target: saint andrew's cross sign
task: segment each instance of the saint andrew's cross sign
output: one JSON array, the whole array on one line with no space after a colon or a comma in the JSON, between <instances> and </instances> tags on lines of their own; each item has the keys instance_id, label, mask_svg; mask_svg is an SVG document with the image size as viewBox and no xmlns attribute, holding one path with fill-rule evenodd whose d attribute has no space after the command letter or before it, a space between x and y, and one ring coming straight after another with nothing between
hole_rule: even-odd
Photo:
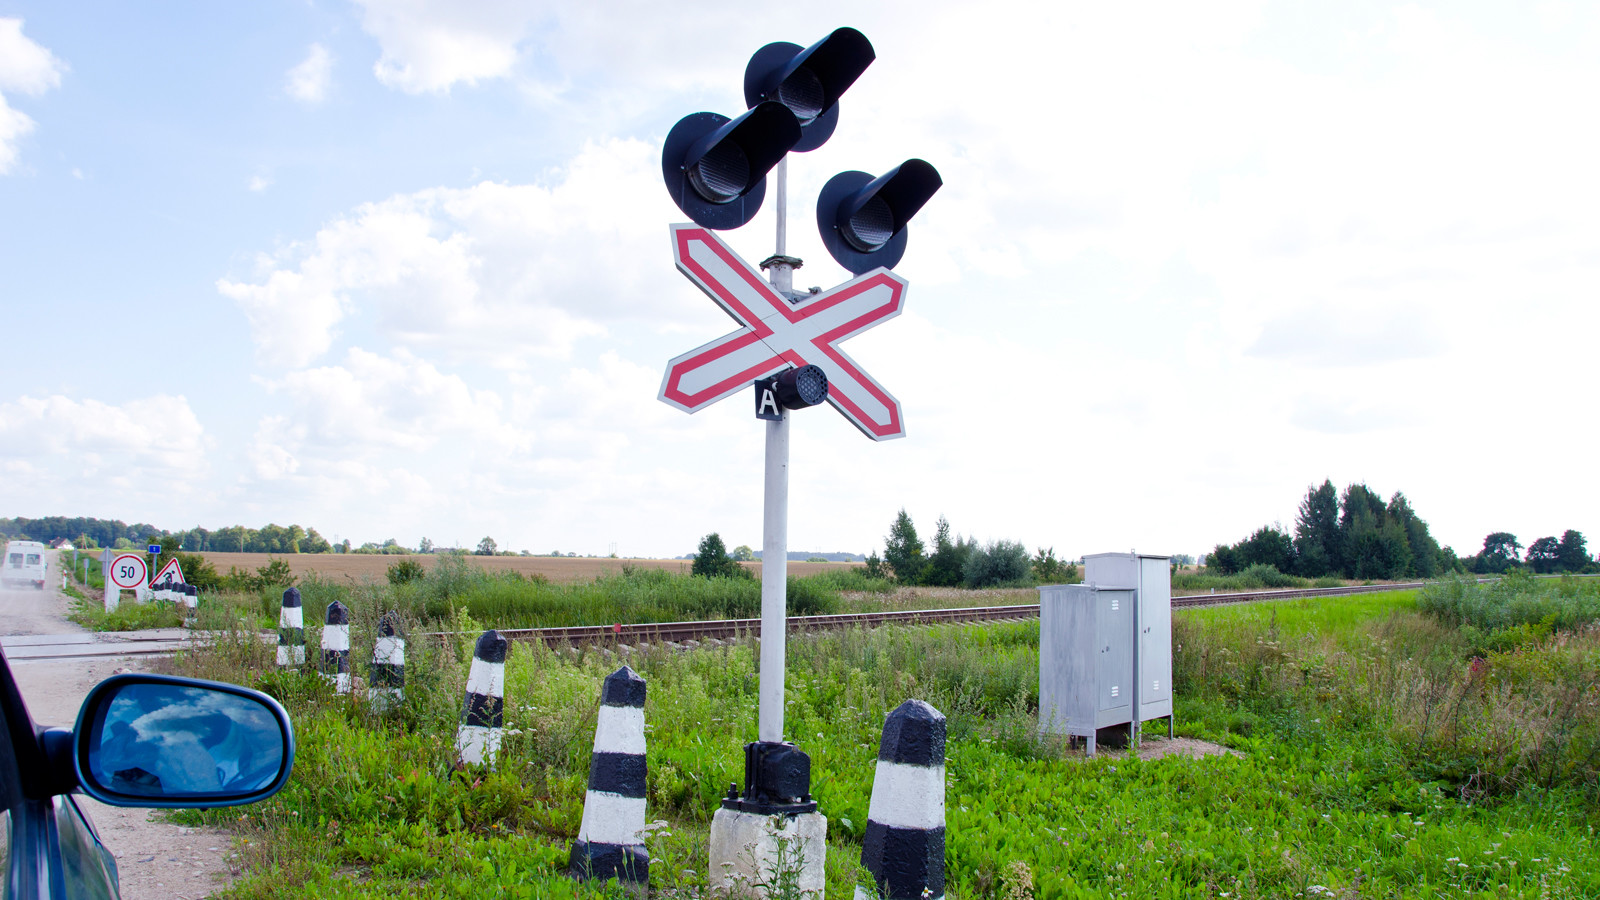
<instances>
[{"instance_id":1,"label":"saint andrew's cross sign","mask_svg":"<svg viewBox=\"0 0 1600 900\"><path fill-rule=\"evenodd\" d=\"M790 302L764 281L760 273L734 253L713 231L694 224L671 225L676 266L739 324L739 329L669 361L658 398L691 414L791 366L818 365L829 379L827 401L867 436L878 441L905 437L900 403L838 347L844 341L902 312L908 283L885 268L873 270L832 289Z\"/></svg>"}]
</instances>

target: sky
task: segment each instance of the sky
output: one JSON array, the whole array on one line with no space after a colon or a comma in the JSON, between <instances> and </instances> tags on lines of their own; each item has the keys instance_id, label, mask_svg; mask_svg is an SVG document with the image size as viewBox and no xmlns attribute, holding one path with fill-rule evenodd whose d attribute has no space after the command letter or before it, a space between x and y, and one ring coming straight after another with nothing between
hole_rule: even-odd
<instances>
[{"instance_id":1,"label":"sky","mask_svg":"<svg viewBox=\"0 0 1600 900\"><path fill-rule=\"evenodd\" d=\"M797 287L833 287L851 276L825 252L815 226L815 196L837 171L883 172L913 157L933 163L945 185L908 225L905 312L842 346L904 406L905 439L874 443L828 405L791 414L790 550L879 552L900 508L930 537L941 514L956 534L1076 555L1115 551L1197 555L1275 521L1291 528L1301 498L1324 479L1405 494L1439 540L1468 555L1494 530L1531 540L1573 528L1600 539L1600 482L1591 477L1600 278L1600 6L1584 3L988 3L691 3L398 0L127 3L0 0L0 515L113 517L169 529L299 523L334 539L471 547L488 535L503 549L646 557L688 554L705 533L761 548L764 428L746 391L690 416L657 398L666 361L732 330L735 323L674 268L668 226L685 220L661 181L664 135L690 112L742 113L746 61L773 40L808 45L846 24L870 38L878 58L842 99L838 131L817 151L790 155L787 224ZM771 193L754 221L720 236L752 264L774 252L776 204Z\"/></svg>"}]
</instances>

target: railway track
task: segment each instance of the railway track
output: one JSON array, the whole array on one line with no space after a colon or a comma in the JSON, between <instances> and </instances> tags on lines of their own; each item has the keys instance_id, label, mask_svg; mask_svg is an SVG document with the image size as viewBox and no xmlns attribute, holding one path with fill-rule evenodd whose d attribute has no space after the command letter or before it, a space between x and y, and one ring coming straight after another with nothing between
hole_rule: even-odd
<instances>
[{"instance_id":1,"label":"railway track","mask_svg":"<svg viewBox=\"0 0 1600 900\"><path fill-rule=\"evenodd\" d=\"M714 640L730 640L760 635L760 619L739 619L500 630L501 635L514 642L541 642L556 648L599 643L635 646ZM797 634L857 627L875 628L887 625L924 625L1034 619L1040 612L1036 604L789 617L788 633ZM1357 594L1420 588L1423 582L1393 584L1220 593L1174 597L1171 605L1176 609L1248 602ZM433 633L426 637L444 639L448 633Z\"/></svg>"},{"instance_id":2,"label":"railway track","mask_svg":"<svg viewBox=\"0 0 1600 900\"><path fill-rule=\"evenodd\" d=\"M501 630L508 640L527 643L540 642L555 648L596 644L625 645L633 647L760 637L759 618ZM193 649L204 634L149 636L131 634L99 635L81 633L69 635L21 635L0 637L8 658L13 662L170 655L182 649ZM1028 620L1038 617L1038 604L895 611L789 617L788 632L795 635L858 627L907 626ZM1249 602L1344 595L1420 588L1424 582L1347 587L1271 590L1193 595L1172 598L1174 609ZM427 640L445 641L451 633L431 632L415 636ZM264 633L263 640L274 642L277 636Z\"/></svg>"}]
</instances>

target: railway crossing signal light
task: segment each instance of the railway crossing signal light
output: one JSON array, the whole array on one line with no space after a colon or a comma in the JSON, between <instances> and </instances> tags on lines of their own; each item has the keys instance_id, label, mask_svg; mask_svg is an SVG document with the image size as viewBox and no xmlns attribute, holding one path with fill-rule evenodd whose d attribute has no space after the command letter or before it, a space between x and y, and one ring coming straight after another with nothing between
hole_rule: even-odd
<instances>
[{"instance_id":1,"label":"railway crossing signal light","mask_svg":"<svg viewBox=\"0 0 1600 900\"><path fill-rule=\"evenodd\" d=\"M906 224L943 184L935 167L920 159L910 159L876 179L867 172L853 171L841 172L828 181L819 195L817 206L818 227L824 244L831 256L844 268L857 275L878 267L893 268L903 256L907 240Z\"/></svg>"},{"instance_id":2,"label":"railway crossing signal light","mask_svg":"<svg viewBox=\"0 0 1600 900\"><path fill-rule=\"evenodd\" d=\"M735 119L708 112L693 113L677 122L666 137L662 161L664 181L677 206L697 224L710 229L733 229L748 223L757 213L765 196L766 175L801 138L801 125L787 106L774 100L760 103Z\"/></svg>"},{"instance_id":3,"label":"railway crossing signal light","mask_svg":"<svg viewBox=\"0 0 1600 900\"><path fill-rule=\"evenodd\" d=\"M744 90L747 106L754 107L763 102L777 101L790 109L801 126L802 136L792 149L797 152L806 152L821 146L831 135L838 123L838 99L875 59L875 52L869 40L856 29L846 27L837 29L807 49L788 42L776 42L764 46L753 55L745 71Z\"/></svg>"},{"instance_id":4,"label":"railway crossing signal light","mask_svg":"<svg viewBox=\"0 0 1600 900\"><path fill-rule=\"evenodd\" d=\"M796 367L791 367L774 376L756 381L756 418L777 421L782 419L784 409L797 410L818 405L828 399L829 382L825 371L815 364Z\"/></svg>"}]
</instances>

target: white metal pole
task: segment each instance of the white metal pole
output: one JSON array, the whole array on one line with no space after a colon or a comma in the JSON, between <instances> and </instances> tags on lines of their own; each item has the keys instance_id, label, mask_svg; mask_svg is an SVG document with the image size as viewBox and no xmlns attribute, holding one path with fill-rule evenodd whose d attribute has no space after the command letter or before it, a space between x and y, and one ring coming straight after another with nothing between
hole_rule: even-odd
<instances>
[{"instance_id":1,"label":"white metal pole","mask_svg":"<svg viewBox=\"0 0 1600 900\"><path fill-rule=\"evenodd\" d=\"M778 421L767 421L764 487L764 526L762 568L762 611L759 686L758 740L764 742L783 741L786 648L787 517L789 470L789 417L786 410ZM776 256L783 257L786 251L786 205L787 159L786 155L776 166ZM792 270L788 264L778 261L770 268L769 279L775 289L785 293L792 288Z\"/></svg>"}]
</instances>

